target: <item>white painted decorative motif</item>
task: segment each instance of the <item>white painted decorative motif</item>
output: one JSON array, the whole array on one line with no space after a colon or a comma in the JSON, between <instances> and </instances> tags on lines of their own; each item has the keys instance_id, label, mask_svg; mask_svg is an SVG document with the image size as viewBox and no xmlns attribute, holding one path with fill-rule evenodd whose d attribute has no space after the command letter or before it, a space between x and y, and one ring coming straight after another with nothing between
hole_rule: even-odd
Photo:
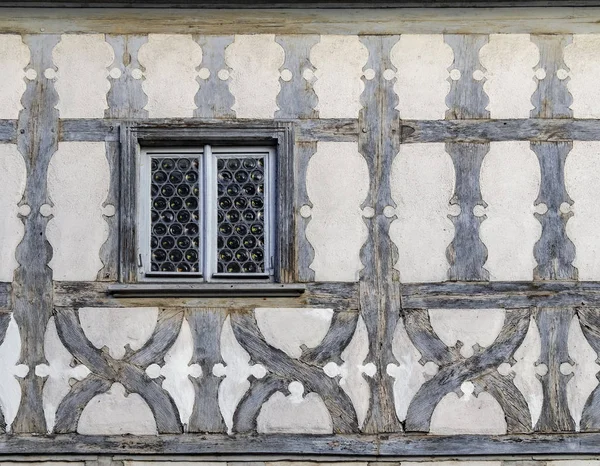
<instances>
[{"instance_id":1,"label":"white painted decorative motif","mask_svg":"<svg viewBox=\"0 0 600 466\"><path fill-rule=\"evenodd\" d=\"M567 235L575 245L576 254L573 264L578 270L580 280L600 280L600 244L598 240L598 233L600 229L600 209L598 209L598 199L600 199L600 148L600 142L596 141L591 142L573 141L573 148L566 159L565 168L565 180L566 190L574 202L570 209L574 214L567 223L566 227Z\"/></svg>"},{"instance_id":2,"label":"white painted decorative motif","mask_svg":"<svg viewBox=\"0 0 600 466\"><path fill-rule=\"evenodd\" d=\"M23 378L28 374L29 370L28 366L18 363L21 356L21 339L19 329L16 322L12 316L11 317L4 340L0 348L0 404L7 428L9 432L18 411L22 397L21 386L16 377Z\"/></svg>"},{"instance_id":3,"label":"white painted decorative motif","mask_svg":"<svg viewBox=\"0 0 600 466\"><path fill-rule=\"evenodd\" d=\"M19 217L19 204L25 191L26 177L27 176L25 163L15 144L0 144L0 212L2 212L2 221L0 221L0 263L0 282L12 282L14 271L19 265L16 258L16 250L24 235L24 226L22 221Z\"/></svg>"},{"instance_id":4,"label":"white painted decorative motif","mask_svg":"<svg viewBox=\"0 0 600 466\"><path fill-rule=\"evenodd\" d=\"M151 118L170 118L177 117L182 118L193 117L196 108L195 97L199 89L198 74L198 69L202 61L202 51L200 45L194 41L190 34L149 34L147 43L140 47L138 54L139 63L144 67L142 87L148 98L148 102L145 108Z\"/></svg>"},{"instance_id":5,"label":"white painted decorative motif","mask_svg":"<svg viewBox=\"0 0 600 466\"><path fill-rule=\"evenodd\" d=\"M298 358L302 355L302 347L313 348L319 345L328 332L333 315L333 309L284 308L280 309L266 308L256 308L255 317L259 328L268 344L283 351L291 357Z\"/></svg>"},{"instance_id":6,"label":"white painted decorative motif","mask_svg":"<svg viewBox=\"0 0 600 466\"><path fill-rule=\"evenodd\" d=\"M268 34L260 35L236 35L234 42L225 49L225 61L231 69L230 75L224 79L229 79L229 88L236 100L232 107L238 118L273 118L278 108L276 100L280 90L280 69L283 65L285 60L285 51L275 40L275 36Z\"/></svg>"},{"instance_id":7,"label":"white painted decorative motif","mask_svg":"<svg viewBox=\"0 0 600 466\"><path fill-rule=\"evenodd\" d=\"M535 243L539 240L542 230L541 224L534 216L536 209L534 205L540 189L541 175L538 160L527 141L490 142L490 149L483 161L481 170L480 181L482 197L488 205L484 212L487 217L480 227L480 236L488 251L487 261L484 266L490 273L490 279L507 281L524 280L533 280L533 271L537 264L533 252Z\"/></svg>"},{"instance_id":8,"label":"white painted decorative motif","mask_svg":"<svg viewBox=\"0 0 600 466\"><path fill-rule=\"evenodd\" d=\"M109 72L108 67L114 62L114 52L112 48L105 40L104 34L63 34L60 41L52 51L54 65L57 67L55 89L59 97L57 107L61 118L104 118L104 112L108 107L106 95L110 89Z\"/></svg>"},{"instance_id":9,"label":"white painted decorative motif","mask_svg":"<svg viewBox=\"0 0 600 466\"><path fill-rule=\"evenodd\" d=\"M392 351L399 364L389 364L386 368L386 373L394 379L394 398L395 410L399 420L402 422L406 419L408 408L413 398L424 383L437 373L438 369L438 365L430 361L422 365L421 362L422 355L416 348L408 336L404 323L401 319L396 327L392 343Z\"/></svg>"},{"instance_id":10,"label":"white painted decorative motif","mask_svg":"<svg viewBox=\"0 0 600 466\"><path fill-rule=\"evenodd\" d=\"M367 239L368 230L363 220L361 204L367 196L369 185L369 175L366 161L358 151L356 143L350 142L319 142L315 153L310 160L307 170L307 190L312 204L312 218L306 229L306 235L315 252L314 260L310 267L315 271L315 280L320 281L358 281L359 271L364 267L360 260L360 249Z\"/></svg>"},{"instance_id":11,"label":"white painted decorative motif","mask_svg":"<svg viewBox=\"0 0 600 466\"><path fill-rule=\"evenodd\" d=\"M151 336L157 323L158 313L158 308L80 308L79 317L82 328L86 336L93 345L99 349L107 346L110 356L116 359L121 359L127 354L127 349L136 350L141 349Z\"/></svg>"},{"instance_id":12,"label":"white painted decorative motif","mask_svg":"<svg viewBox=\"0 0 600 466\"><path fill-rule=\"evenodd\" d=\"M564 61L570 71L562 70L569 79L566 86L574 99L571 106L574 118L600 118L600 90L596 84L600 73L600 34L574 34L572 43L564 48Z\"/></svg>"},{"instance_id":13,"label":"white painted decorative motif","mask_svg":"<svg viewBox=\"0 0 600 466\"><path fill-rule=\"evenodd\" d=\"M314 85L314 90L318 98L317 109L321 118L357 118L361 107L360 96L364 88L362 78L369 55L368 50L365 45L361 43L358 36L322 35L319 43L312 48L310 54L310 61L316 69L314 73L316 78Z\"/></svg>"},{"instance_id":14,"label":"white painted decorative motif","mask_svg":"<svg viewBox=\"0 0 600 466\"><path fill-rule=\"evenodd\" d=\"M60 142L57 150L51 159L48 170L48 190L50 200L54 206L52 210L53 216L48 223L46 235L53 248L53 256L49 264L53 271L53 279L59 281L92 281L96 279L98 271L104 266L99 256L101 246L105 243L108 237L108 226L103 217L103 203L108 194L110 179L110 169L106 157L105 144L101 142Z\"/></svg>"},{"instance_id":15,"label":"white painted decorative motif","mask_svg":"<svg viewBox=\"0 0 600 466\"><path fill-rule=\"evenodd\" d=\"M397 219L390 225L390 236L398 249L398 260L395 266L400 271L400 280L405 283L416 282L443 281L447 279L449 266L446 256L446 250L454 236L454 227L447 215L453 211L449 203L454 191L455 173L451 157L446 153L444 143L404 144L393 162L391 173L391 187L392 197L397 205L395 212Z\"/></svg>"},{"instance_id":16,"label":"white painted decorative motif","mask_svg":"<svg viewBox=\"0 0 600 466\"><path fill-rule=\"evenodd\" d=\"M169 349L164 358L165 363L162 367L157 364L150 365L146 370L147 375L154 379L160 376L165 377L162 386L171 396L175 402L179 412L182 424L187 425L190 417L192 413L195 400L195 389L189 377L197 378L202 376L202 368L197 364L190 364L194 350L194 343L189 323L184 318L180 332L173 346Z\"/></svg>"},{"instance_id":17,"label":"white painted decorative motif","mask_svg":"<svg viewBox=\"0 0 600 466\"><path fill-rule=\"evenodd\" d=\"M30 59L30 52L28 47L24 44L20 35L6 34L0 34L0 62L2 69L2 86L0 86L0 119L17 119L20 111L23 107L21 103L21 98L26 88L26 83L25 79L26 75L25 68L29 63Z\"/></svg>"},{"instance_id":18,"label":"white painted decorative motif","mask_svg":"<svg viewBox=\"0 0 600 466\"><path fill-rule=\"evenodd\" d=\"M259 379L265 376L267 372L263 365L258 364L250 365L250 356L239 343L235 337L231 326L230 317L228 316L225 321L222 329L220 342L221 348L221 354L225 365L221 364L216 364L213 369L214 376L224 377L223 381L219 385L218 396L219 407L225 423L228 429L228 433L232 434L233 422L233 417L238 404L250 386L248 379L251 375Z\"/></svg>"},{"instance_id":19,"label":"white painted decorative motif","mask_svg":"<svg viewBox=\"0 0 600 466\"><path fill-rule=\"evenodd\" d=\"M304 396L304 386L299 382L291 382L288 388L290 395L286 397L282 392L275 392L263 405L257 419L257 432L273 434L294 433L321 434L333 434L333 422L324 402L317 393L309 393Z\"/></svg>"},{"instance_id":20,"label":"white painted decorative motif","mask_svg":"<svg viewBox=\"0 0 600 466\"><path fill-rule=\"evenodd\" d=\"M453 392L444 396L433 412L430 425L430 434L439 435L474 434L500 435L507 433L507 426L503 410L497 400L485 391L475 395L473 383L469 382L464 382L461 387L462 394L460 396Z\"/></svg>"},{"instance_id":21,"label":"white painted decorative motif","mask_svg":"<svg viewBox=\"0 0 600 466\"><path fill-rule=\"evenodd\" d=\"M365 377L373 377L377 369L374 363L364 364L365 360L369 354L369 340L367 328L361 316L359 317L355 332L349 344L342 353L341 358L344 363L340 366L333 362L328 363L324 368L325 373L331 377L340 376L339 385L349 396L353 404L357 416L359 429L363 425L370 405L370 390L369 385Z\"/></svg>"},{"instance_id":22,"label":"white painted decorative motif","mask_svg":"<svg viewBox=\"0 0 600 466\"><path fill-rule=\"evenodd\" d=\"M126 434L139 435L157 435L157 427L151 410L148 405L139 394L135 393L128 394L121 383L114 383L107 392L96 396L85 406L79 419L77 433L84 435L122 435Z\"/></svg>"},{"instance_id":23,"label":"white painted decorative motif","mask_svg":"<svg viewBox=\"0 0 600 466\"><path fill-rule=\"evenodd\" d=\"M588 342L583 333L578 318L574 315L569 329L568 344L569 355L572 359L575 365L563 364L560 369L562 374L566 375L572 372L573 376L567 383L567 397L569 409L575 424L576 431L580 431L580 423L584 407L590 395L598 384L597 373L600 372L600 366L597 362L598 356Z\"/></svg>"},{"instance_id":24,"label":"white painted decorative motif","mask_svg":"<svg viewBox=\"0 0 600 466\"><path fill-rule=\"evenodd\" d=\"M489 98L488 109L492 118L506 119L511 118L530 118L530 111L534 108L531 98L537 87L534 68L539 62L540 57L538 48L530 39L530 34L490 34L488 43L481 48L479 57L481 64L486 70L481 77L486 79L483 85L485 91Z\"/></svg>"},{"instance_id":25,"label":"white painted decorative motif","mask_svg":"<svg viewBox=\"0 0 600 466\"><path fill-rule=\"evenodd\" d=\"M426 34L403 34L391 50L390 57L392 63L397 69L396 74L391 70L385 78L390 80L395 76L397 80L393 88L400 99L397 108L400 113L400 118L407 119L414 119L433 120L444 119L447 106L445 101L450 88L448 68L453 64L454 55L451 47L444 42L443 34L430 35Z\"/></svg>"},{"instance_id":26,"label":"white painted decorative motif","mask_svg":"<svg viewBox=\"0 0 600 466\"><path fill-rule=\"evenodd\" d=\"M65 397L71 390L71 380L75 380L80 381L84 379L90 374L90 370L85 366L80 364L72 365L74 358L64 346L59 337L57 331L54 317L51 317L47 326L44 341L44 355L49 364L42 364L35 367L35 375L46 378L43 390L43 404L47 429L49 433L54 429L56 412L60 404Z\"/></svg>"}]
</instances>

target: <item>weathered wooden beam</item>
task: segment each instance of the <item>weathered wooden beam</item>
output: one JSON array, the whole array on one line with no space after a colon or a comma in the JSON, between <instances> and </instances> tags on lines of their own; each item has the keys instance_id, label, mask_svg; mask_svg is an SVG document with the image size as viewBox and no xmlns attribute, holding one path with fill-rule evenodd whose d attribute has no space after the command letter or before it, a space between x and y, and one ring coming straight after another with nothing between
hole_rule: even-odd
<instances>
[{"instance_id":1,"label":"weathered wooden beam","mask_svg":"<svg viewBox=\"0 0 600 466\"><path fill-rule=\"evenodd\" d=\"M289 285L267 284L259 285L253 290L251 286L239 287L235 285L206 285L190 286L191 295L185 292L185 289L176 289L175 285L118 285L99 282L54 282L55 297L54 304L57 307L79 308L84 307L145 307L150 306L167 307L249 309L260 307L311 307L332 308L336 310L358 310L358 283L331 282L307 284L304 292L298 293L305 285ZM201 295L201 287L205 287L206 293ZM111 294L111 287L115 294ZM122 296L129 292L129 296ZM289 296L292 292L296 296Z\"/></svg>"},{"instance_id":2,"label":"weathered wooden beam","mask_svg":"<svg viewBox=\"0 0 600 466\"><path fill-rule=\"evenodd\" d=\"M467 308L524 308L540 306L548 307L567 306L598 306L600 302L600 282L550 281L540 281L538 282L454 282L411 284L400 285L400 290L403 308L446 308L450 309Z\"/></svg>"},{"instance_id":3,"label":"weathered wooden beam","mask_svg":"<svg viewBox=\"0 0 600 466\"><path fill-rule=\"evenodd\" d=\"M60 119L59 140L64 141L119 141L119 125L126 121L134 121L138 123L145 123L159 125L163 124L168 125L191 126L198 125L199 119L172 119L168 120L158 119L144 119L128 120L110 119ZM358 136L358 121L354 119L280 119L281 122L294 122L296 128L296 139L303 141L356 141ZM243 121L216 119L202 119L202 124L207 126L216 125L231 124L234 129L236 125L244 124ZM0 122L0 142L3 136L2 124ZM252 122L260 127L261 121Z\"/></svg>"},{"instance_id":4,"label":"weathered wooden beam","mask_svg":"<svg viewBox=\"0 0 600 466\"><path fill-rule=\"evenodd\" d=\"M0 309L11 309L11 299L12 287L11 283L4 282L0 282Z\"/></svg>"},{"instance_id":5,"label":"weathered wooden beam","mask_svg":"<svg viewBox=\"0 0 600 466\"><path fill-rule=\"evenodd\" d=\"M297 460L308 456L356 458L429 457L478 456L491 455L508 457L514 455L540 455L547 458L556 455L597 455L600 442L600 433L567 433L561 434L514 435L491 436L487 435L465 435L443 436L389 434L376 436L372 435L247 435L228 436L220 434L137 436L102 436L69 434L46 436L6 435L0 436L0 455L38 455L42 452L50 459L55 455L65 454L88 455L155 455L172 461L172 455L230 455L233 461L237 454L246 458L250 455L259 457Z\"/></svg>"},{"instance_id":6,"label":"weathered wooden beam","mask_svg":"<svg viewBox=\"0 0 600 466\"><path fill-rule=\"evenodd\" d=\"M17 127L17 120L0 120L0 143L15 143L16 139Z\"/></svg>"},{"instance_id":7,"label":"weathered wooden beam","mask_svg":"<svg viewBox=\"0 0 600 466\"><path fill-rule=\"evenodd\" d=\"M402 120L401 125L402 143L449 142L477 142L500 141L568 141L572 140L591 141L600 140L600 120L590 119L581 120L568 118L569 119L505 119L491 120L487 119L477 120Z\"/></svg>"}]
</instances>

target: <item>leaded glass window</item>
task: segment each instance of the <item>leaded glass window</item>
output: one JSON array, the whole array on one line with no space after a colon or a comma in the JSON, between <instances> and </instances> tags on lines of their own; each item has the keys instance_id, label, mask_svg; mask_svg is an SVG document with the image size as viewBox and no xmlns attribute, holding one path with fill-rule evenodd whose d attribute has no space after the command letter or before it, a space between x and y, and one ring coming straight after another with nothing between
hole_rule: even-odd
<instances>
[{"instance_id":1,"label":"leaded glass window","mask_svg":"<svg viewBox=\"0 0 600 466\"><path fill-rule=\"evenodd\" d=\"M140 218L139 240L141 245L139 259L140 274L146 278L173 278L209 281L230 281L234 279L269 279L273 274L273 254L275 239L273 172L274 173L274 151L269 148L206 146L201 149L148 149L141 152L140 183L142 191L139 208Z\"/></svg>"}]
</instances>

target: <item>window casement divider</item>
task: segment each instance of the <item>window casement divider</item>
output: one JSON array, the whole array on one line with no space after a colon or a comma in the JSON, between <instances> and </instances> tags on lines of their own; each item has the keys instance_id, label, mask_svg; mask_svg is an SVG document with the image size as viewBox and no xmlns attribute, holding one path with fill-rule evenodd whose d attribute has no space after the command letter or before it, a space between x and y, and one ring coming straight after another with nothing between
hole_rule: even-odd
<instances>
[{"instance_id":1,"label":"window casement divider","mask_svg":"<svg viewBox=\"0 0 600 466\"><path fill-rule=\"evenodd\" d=\"M120 159L120 203L119 232L120 257L119 264L119 282L133 284L139 282L138 251L139 208L137 201L140 188L137 178L142 148L195 147L207 152L214 143L223 146L269 146L275 149L276 156L275 190L271 194L275 200L277 213L264 220L272 223L277 218L277 240L273 247L273 280L278 283L293 283L297 280L294 205L293 147L294 143L293 122L255 120L231 121L166 120L143 120L122 123L120 130L122 155ZM210 228L216 230L216 218L207 215L202 231L206 232ZM201 270L206 277L209 257L202 257ZM211 157L202 157L205 171L211 163ZM205 191L201 201L208 204L210 196ZM201 189L206 190L206 184L202 183ZM206 282L197 285L208 286ZM163 280L161 287L166 287ZM260 283L254 285L260 288ZM267 261L266 268L270 265Z\"/></svg>"}]
</instances>

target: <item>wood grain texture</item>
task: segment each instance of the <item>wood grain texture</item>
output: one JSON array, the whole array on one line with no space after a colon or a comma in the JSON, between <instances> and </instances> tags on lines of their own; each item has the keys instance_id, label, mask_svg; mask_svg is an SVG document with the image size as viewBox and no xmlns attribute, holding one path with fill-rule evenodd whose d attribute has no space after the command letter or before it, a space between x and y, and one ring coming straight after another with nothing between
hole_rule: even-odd
<instances>
[{"instance_id":1,"label":"wood grain texture","mask_svg":"<svg viewBox=\"0 0 600 466\"><path fill-rule=\"evenodd\" d=\"M16 142L17 126L17 120L0 120L0 143L12 143Z\"/></svg>"},{"instance_id":2,"label":"wood grain texture","mask_svg":"<svg viewBox=\"0 0 600 466\"><path fill-rule=\"evenodd\" d=\"M298 278L298 282L309 282L314 281L315 273L310 267L314 259L315 250L306 237L306 228L311 220L310 216L304 217L300 215L300 210L305 206L312 208L313 205L309 198L307 190L306 177L308 165L311 157L316 153L317 147L317 142L297 142L295 146L296 151L294 172L297 180L296 187L295 210L294 214L297 218L296 227Z\"/></svg>"},{"instance_id":3,"label":"wood grain texture","mask_svg":"<svg viewBox=\"0 0 600 466\"><path fill-rule=\"evenodd\" d=\"M494 282L484 283L459 283L451 282L439 283L405 284L400 285L400 291L403 307L408 308L478 309L503 308L528 308L532 306L566 307L571 306L600 306L600 284L595 282L553 281L525 282Z\"/></svg>"},{"instance_id":4,"label":"wood grain texture","mask_svg":"<svg viewBox=\"0 0 600 466\"><path fill-rule=\"evenodd\" d=\"M118 279L119 256L119 217L117 212L119 203L120 157L120 148L118 143L114 142L108 142L105 144L106 156L110 172L110 181L108 194L103 204L105 208L108 206L114 207L115 215L110 216L102 215L108 225L108 237L106 241L102 246L100 250L100 259L103 263L103 267L98 273L97 280L104 281L114 281Z\"/></svg>"},{"instance_id":5,"label":"wood grain texture","mask_svg":"<svg viewBox=\"0 0 600 466\"><path fill-rule=\"evenodd\" d=\"M202 35L196 39L202 49L202 62L199 69L205 68L209 70L210 74L206 80L197 77L200 87L195 97L195 101L197 108L194 112L194 117L205 118L235 118L235 113L232 109L235 100L229 89L228 81L221 80L218 76L218 72L221 70L231 71L225 61L225 50L234 40L234 36L208 36Z\"/></svg>"},{"instance_id":6,"label":"wood grain texture","mask_svg":"<svg viewBox=\"0 0 600 466\"><path fill-rule=\"evenodd\" d=\"M0 347L4 341L9 324L11 320L11 314L3 311L0 315ZM4 413L2 407L0 407L0 434L6 433L6 425Z\"/></svg>"},{"instance_id":7,"label":"wood grain texture","mask_svg":"<svg viewBox=\"0 0 600 466\"><path fill-rule=\"evenodd\" d=\"M39 364L46 364L43 345L46 326L52 312L52 270L47 266L52 256L52 249L46 238L46 226L49 219L41 215L39 207L49 202L47 195L47 173L50 160L57 148L58 112L55 108L58 98L52 81L44 78L43 73L48 68L53 68L51 52L61 37L53 35L35 35L22 37L31 52L30 67L36 71L39 79L28 82L22 99L24 109L19 113L17 146L24 159L27 171L26 188L21 204L28 204L32 210L28 217L22 217L25 227L24 236L16 251L16 256L19 266L15 271L13 285L13 305L14 317L20 329L22 348L19 363L29 366L30 370L26 377L19 380L22 390L21 404L11 429L16 433L46 433L46 425L42 402L43 378L37 376L32 368Z\"/></svg>"},{"instance_id":8,"label":"wood grain texture","mask_svg":"<svg viewBox=\"0 0 600 466\"><path fill-rule=\"evenodd\" d=\"M0 282L0 310L5 309L12 309L12 284L5 282Z\"/></svg>"},{"instance_id":9,"label":"wood grain texture","mask_svg":"<svg viewBox=\"0 0 600 466\"><path fill-rule=\"evenodd\" d=\"M398 36L381 37L371 36L362 36L361 41L369 51L369 57L365 69L374 69L376 78L369 80L363 79L365 87L360 100L363 107L359 115L359 150L367 162L370 178L368 197L361 207L371 207L374 211L374 217L364 219L368 229L368 238L361 251L361 258L364 268L360 273L360 298L361 314L368 330L370 340L368 362L374 362L380 369L397 362L392 352L391 343L398 319L400 304L397 286L393 283L398 280L398 274L393 267L397 257L397 249L389 235L389 229L393 219L383 215L385 206L395 206L391 193L390 181L391 165L400 148L399 126L398 97L394 90L395 79L386 81L383 76L384 69L396 70L390 59L390 51L398 40ZM369 379L371 391L371 402L363 428L365 433L402 431L402 427L397 418L394 405L393 379L379 369L374 377Z\"/></svg>"}]
</instances>

